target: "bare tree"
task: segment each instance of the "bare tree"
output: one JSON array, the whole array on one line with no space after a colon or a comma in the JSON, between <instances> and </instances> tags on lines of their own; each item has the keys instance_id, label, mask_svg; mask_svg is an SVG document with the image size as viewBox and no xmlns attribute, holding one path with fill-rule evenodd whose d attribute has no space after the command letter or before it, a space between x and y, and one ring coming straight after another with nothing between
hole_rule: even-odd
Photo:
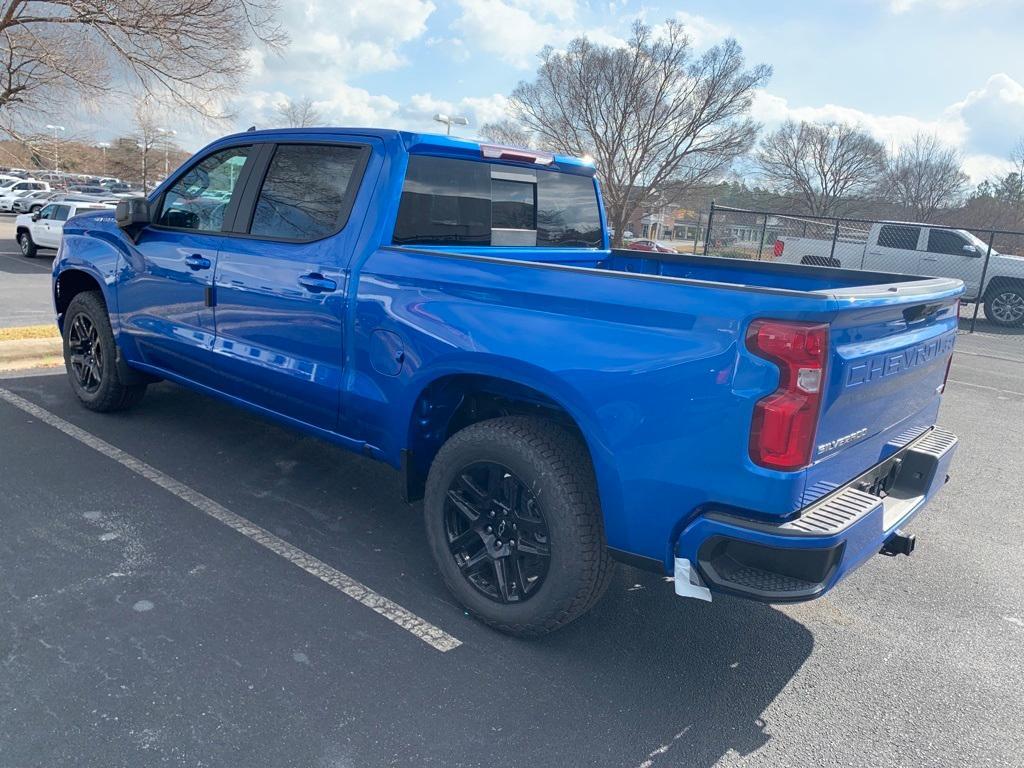
<instances>
[{"instance_id":1,"label":"bare tree","mask_svg":"<svg viewBox=\"0 0 1024 768\"><path fill-rule=\"evenodd\" d=\"M521 126L510 120L504 119L499 121L483 124L480 129L480 135L486 139L502 145L522 147L530 147L532 139L529 132Z\"/></svg>"},{"instance_id":2,"label":"bare tree","mask_svg":"<svg viewBox=\"0 0 1024 768\"><path fill-rule=\"evenodd\" d=\"M14 132L19 114L47 111L46 104L57 104L71 96L92 100L107 96L111 87L133 83L152 97L181 106L204 117L220 116L223 95L236 90L249 65L247 50L253 37L275 49L287 43L287 36L275 20L278 0L5 0L0 7L0 126Z\"/></svg>"},{"instance_id":3,"label":"bare tree","mask_svg":"<svg viewBox=\"0 0 1024 768\"><path fill-rule=\"evenodd\" d=\"M297 101L289 100L278 103L274 108L278 123L283 127L295 127L302 128L323 125L323 118L310 97L302 97Z\"/></svg>"},{"instance_id":4,"label":"bare tree","mask_svg":"<svg viewBox=\"0 0 1024 768\"><path fill-rule=\"evenodd\" d=\"M618 246L631 215L670 181L679 189L701 183L726 169L736 157L750 149L758 127L748 116L754 89L766 82L772 71L763 64L747 70L740 46L731 38L698 56L694 54L682 24L670 20L657 32L638 21L625 47L600 46L581 36L570 42L564 52L545 47L535 81L519 83L511 95L511 109L517 121L525 127L536 145L569 154L593 156L602 181L604 199Z\"/></svg>"},{"instance_id":5,"label":"bare tree","mask_svg":"<svg viewBox=\"0 0 1024 768\"><path fill-rule=\"evenodd\" d=\"M151 170L150 153L163 138L161 133L158 129L158 124L152 103L149 99L143 98L136 106L134 117L134 123L135 131L133 137L140 153L141 169L141 178L144 192L148 190Z\"/></svg>"},{"instance_id":6,"label":"bare tree","mask_svg":"<svg viewBox=\"0 0 1024 768\"><path fill-rule=\"evenodd\" d=\"M940 210L959 203L963 198L969 178L961 169L961 157L956 150L943 144L936 135L917 134L909 143L890 155L887 169L881 187L882 195L902 208L913 220L928 221Z\"/></svg>"},{"instance_id":7,"label":"bare tree","mask_svg":"<svg viewBox=\"0 0 1024 768\"><path fill-rule=\"evenodd\" d=\"M775 190L794 196L804 212L812 215L827 216L841 214L851 198L868 193L876 187L885 169L885 152L882 144L860 129L843 123L812 123L787 121L778 130L763 138L757 158L760 171Z\"/></svg>"},{"instance_id":8,"label":"bare tree","mask_svg":"<svg viewBox=\"0 0 1024 768\"><path fill-rule=\"evenodd\" d=\"M1024 138L1020 138L1010 153L1010 160L1012 164L1012 170L1003 177L997 180L997 196L1005 202L1016 208L1024 208Z\"/></svg>"}]
</instances>

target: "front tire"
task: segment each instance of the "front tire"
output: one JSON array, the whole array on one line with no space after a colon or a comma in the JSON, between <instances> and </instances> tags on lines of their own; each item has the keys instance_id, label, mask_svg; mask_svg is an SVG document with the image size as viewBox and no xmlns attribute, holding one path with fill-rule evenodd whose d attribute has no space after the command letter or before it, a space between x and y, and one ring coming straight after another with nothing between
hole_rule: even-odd
<instances>
[{"instance_id":1,"label":"front tire","mask_svg":"<svg viewBox=\"0 0 1024 768\"><path fill-rule=\"evenodd\" d=\"M1002 327L1013 328L1024 326L1024 288L1015 284L1007 285L996 285L990 289L984 303L985 314L987 319L994 324Z\"/></svg>"},{"instance_id":2,"label":"front tire","mask_svg":"<svg viewBox=\"0 0 1024 768\"><path fill-rule=\"evenodd\" d=\"M82 292L73 297L64 315L63 334L63 352L68 379L77 398L88 409L99 412L111 412L126 409L137 403L145 394L146 384L126 384L122 382L117 363L117 349L105 304L101 295L95 292Z\"/></svg>"},{"instance_id":3,"label":"front tire","mask_svg":"<svg viewBox=\"0 0 1024 768\"><path fill-rule=\"evenodd\" d=\"M17 234L17 239L23 256L27 258L34 258L38 252L38 248L28 231L22 231Z\"/></svg>"},{"instance_id":4,"label":"front tire","mask_svg":"<svg viewBox=\"0 0 1024 768\"><path fill-rule=\"evenodd\" d=\"M479 422L458 432L443 445L432 464L426 484L424 511L428 542L446 585L468 611L495 629L521 636L539 636L553 631L581 616L602 596L611 578L612 562L608 554L594 476L586 446L576 437L556 424L535 418L514 416Z\"/></svg>"}]
</instances>

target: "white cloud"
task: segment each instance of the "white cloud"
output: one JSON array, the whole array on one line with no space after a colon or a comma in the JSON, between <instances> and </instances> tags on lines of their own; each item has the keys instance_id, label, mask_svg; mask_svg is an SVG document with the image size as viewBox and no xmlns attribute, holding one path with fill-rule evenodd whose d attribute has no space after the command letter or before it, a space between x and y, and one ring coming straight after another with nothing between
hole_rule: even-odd
<instances>
[{"instance_id":1,"label":"white cloud","mask_svg":"<svg viewBox=\"0 0 1024 768\"><path fill-rule=\"evenodd\" d=\"M612 3L603 17L604 24L588 25L578 21L581 15L577 0L458 0L460 15L454 25L468 41L491 57L495 56L519 69L529 69L535 66L537 53L545 46L563 48L573 37L584 36L598 44L617 47L626 45L630 25L636 19L645 19L647 10L631 12ZM674 17L684 24L693 46L699 49L710 47L730 34L729 27L696 14L680 11ZM662 25L654 25L656 35Z\"/></svg>"},{"instance_id":2,"label":"white cloud","mask_svg":"<svg viewBox=\"0 0 1024 768\"><path fill-rule=\"evenodd\" d=\"M998 73L991 76L982 88L970 92L964 100L953 105L949 110L961 119L967 132L966 147L975 152L996 155L1005 155L1024 134L1024 87L1005 73Z\"/></svg>"},{"instance_id":3,"label":"white cloud","mask_svg":"<svg viewBox=\"0 0 1024 768\"><path fill-rule=\"evenodd\" d=\"M304 65L313 68L310 74L324 75L324 68L340 70L339 74L381 71L397 68L404 63L400 50L401 46L422 35L426 30L426 21L437 7L429 0L349 0L344 3L323 2L319 0L312 0L304 5L285 5L283 20L291 35L292 41L285 58L278 60L292 71Z\"/></svg>"},{"instance_id":4,"label":"white cloud","mask_svg":"<svg viewBox=\"0 0 1024 768\"><path fill-rule=\"evenodd\" d=\"M793 107L785 99L762 90L756 94L752 109L752 117L770 128L786 120L814 122L840 122L859 126L888 146L899 145L907 141L919 132L936 133L947 143L958 145L962 143L962 127L954 121L941 119L930 121L906 115L877 115L854 108L833 104Z\"/></svg>"},{"instance_id":5,"label":"white cloud","mask_svg":"<svg viewBox=\"0 0 1024 768\"><path fill-rule=\"evenodd\" d=\"M455 26L487 54L497 56L519 69L529 69L536 61L536 55L545 45L562 45L572 38L572 31L563 23L573 18L575 12L574 3L563 1L554 3L550 9L536 0L458 0L462 12Z\"/></svg>"},{"instance_id":6,"label":"white cloud","mask_svg":"<svg viewBox=\"0 0 1024 768\"><path fill-rule=\"evenodd\" d=\"M432 0L348 0L344 4L326 0L309 0L305 3L282 5L282 20L293 40L282 56L266 55L259 51L250 52L251 65L249 87L233 103L237 128L249 125L267 126L275 124L274 105L290 99L309 97L326 122L338 125L392 126L398 119L401 104L388 95L372 93L349 82L356 75L397 69L407 65L401 47L426 34L428 19L436 8Z\"/></svg>"},{"instance_id":7,"label":"white cloud","mask_svg":"<svg viewBox=\"0 0 1024 768\"><path fill-rule=\"evenodd\" d=\"M1024 136L1024 87L1006 74L1000 73L991 76L981 88L969 92L963 100L955 102L931 119L898 114L875 114L849 107L832 104L817 106L793 106L785 99L762 90L756 96L752 109L752 116L770 129L787 119L812 122L832 121L858 125L889 147L898 147L918 133L935 134L944 142L960 150L964 156L964 167L974 183L1006 171L1011 165L1006 158L1017 140Z\"/></svg>"},{"instance_id":8,"label":"white cloud","mask_svg":"<svg viewBox=\"0 0 1024 768\"><path fill-rule=\"evenodd\" d=\"M734 36L730 26L709 20L705 17L679 10L674 17L684 25L694 47L699 48L705 48L710 47L720 42L727 37Z\"/></svg>"},{"instance_id":9,"label":"white cloud","mask_svg":"<svg viewBox=\"0 0 1024 768\"><path fill-rule=\"evenodd\" d=\"M501 94L479 97L465 97L456 102L434 98L430 93L414 94L400 112L400 126L411 130L438 131L438 125L433 122L433 115L439 113L464 116L469 119L469 126L465 128L457 128L456 132L465 135L475 135L482 124L500 120L508 116L508 99Z\"/></svg>"}]
</instances>

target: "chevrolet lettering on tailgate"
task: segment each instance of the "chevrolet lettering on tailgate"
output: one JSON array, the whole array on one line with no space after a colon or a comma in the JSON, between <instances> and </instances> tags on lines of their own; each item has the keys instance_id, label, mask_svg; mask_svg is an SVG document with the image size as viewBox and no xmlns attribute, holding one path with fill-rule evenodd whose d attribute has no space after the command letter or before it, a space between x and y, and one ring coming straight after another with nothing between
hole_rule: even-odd
<instances>
[{"instance_id":1,"label":"chevrolet lettering on tailgate","mask_svg":"<svg viewBox=\"0 0 1024 768\"><path fill-rule=\"evenodd\" d=\"M955 331L932 340L906 349L901 352L881 354L858 362L849 367L845 387L854 387L915 368L951 353L955 339Z\"/></svg>"}]
</instances>

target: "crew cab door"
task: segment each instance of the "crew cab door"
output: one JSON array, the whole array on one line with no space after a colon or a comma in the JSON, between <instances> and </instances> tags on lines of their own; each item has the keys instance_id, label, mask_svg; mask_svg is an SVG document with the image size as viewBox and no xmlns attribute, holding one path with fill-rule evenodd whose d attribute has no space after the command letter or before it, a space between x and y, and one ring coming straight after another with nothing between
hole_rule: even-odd
<instances>
[{"instance_id":1,"label":"crew cab door","mask_svg":"<svg viewBox=\"0 0 1024 768\"><path fill-rule=\"evenodd\" d=\"M978 297L986 249L957 231L935 228L927 228L926 233L927 238L924 250L919 254L918 267L918 274L923 276L956 278L965 281L965 296L969 299Z\"/></svg>"},{"instance_id":2,"label":"crew cab door","mask_svg":"<svg viewBox=\"0 0 1024 768\"><path fill-rule=\"evenodd\" d=\"M216 348L218 387L251 403L328 430L337 428L344 359L343 336L347 265L361 221L349 216L371 148L364 143L293 142L260 144L232 232L221 240L215 282Z\"/></svg>"},{"instance_id":3,"label":"crew cab door","mask_svg":"<svg viewBox=\"0 0 1024 768\"><path fill-rule=\"evenodd\" d=\"M67 205L48 204L38 212L38 216L33 219L30 226L30 233L33 240L39 247L56 248L59 243L59 236L55 236L53 230L56 215L61 214L66 218ZM57 209L64 209L63 213Z\"/></svg>"},{"instance_id":4,"label":"crew cab door","mask_svg":"<svg viewBox=\"0 0 1024 768\"><path fill-rule=\"evenodd\" d=\"M143 229L130 249L119 279L117 292L122 332L129 335L128 355L136 360L208 384L215 328L212 295L213 278L223 231L237 209L237 194L250 164L251 144L218 149L197 159L181 171L168 187L151 203L152 223Z\"/></svg>"},{"instance_id":5,"label":"crew cab door","mask_svg":"<svg viewBox=\"0 0 1024 768\"><path fill-rule=\"evenodd\" d=\"M47 220L45 234L46 242L39 245L45 245L52 248L59 248L63 233L64 222L72 215L72 206L65 204L56 204L54 207L52 216Z\"/></svg>"},{"instance_id":6,"label":"crew cab door","mask_svg":"<svg viewBox=\"0 0 1024 768\"><path fill-rule=\"evenodd\" d=\"M919 253L918 252L922 238L922 227L916 225L896 224L877 225L877 233L873 231L866 248L863 269L869 270L902 274L917 274Z\"/></svg>"}]
</instances>

